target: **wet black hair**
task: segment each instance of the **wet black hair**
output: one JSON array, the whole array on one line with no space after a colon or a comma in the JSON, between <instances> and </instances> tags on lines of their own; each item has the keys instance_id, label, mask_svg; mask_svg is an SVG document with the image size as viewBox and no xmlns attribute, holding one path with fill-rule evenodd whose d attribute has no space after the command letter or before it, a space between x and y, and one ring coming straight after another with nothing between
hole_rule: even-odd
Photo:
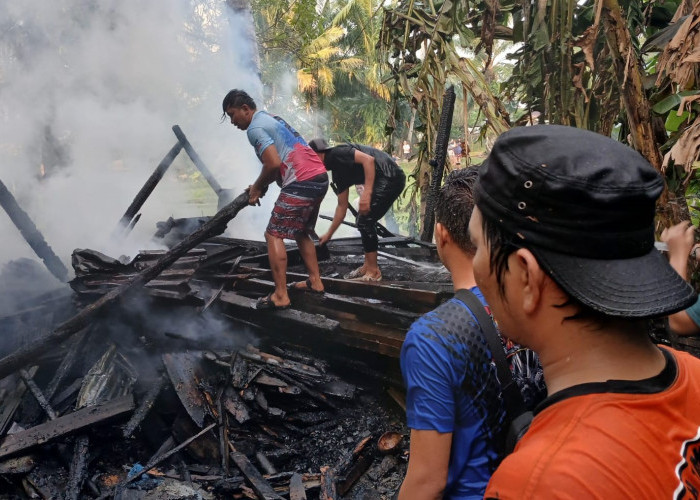
<instances>
[{"instance_id":1,"label":"wet black hair","mask_svg":"<svg viewBox=\"0 0 700 500\"><path fill-rule=\"evenodd\" d=\"M470 239L468 227L474 206L473 188L478 177L478 169L473 167L451 171L437 195L435 213L435 220L444 226L450 234L457 245L468 254L473 256L477 250Z\"/></svg>"},{"instance_id":2,"label":"wet black hair","mask_svg":"<svg viewBox=\"0 0 700 500\"><path fill-rule=\"evenodd\" d=\"M239 108L246 104L251 110L256 110L256 105L253 99L243 90L233 89L226 95L222 103L223 112L222 119L226 118L226 112L229 107Z\"/></svg>"},{"instance_id":3,"label":"wet black hair","mask_svg":"<svg viewBox=\"0 0 700 500\"><path fill-rule=\"evenodd\" d=\"M501 225L485 216L482 211L482 229L485 243L488 247L490 258L490 272L495 275L500 295L504 298L505 292L504 276L508 269L508 260L511 254L521 248L528 248L519 243L515 236L505 231ZM564 320L581 320L592 324L598 328L602 328L615 322L626 323L635 323L641 321L636 319L616 318L595 310L584 304L577 299L567 294L568 298L563 303L553 305L558 308L572 306L577 310L572 316L565 316ZM545 267L540 264L541 269L551 278L551 276ZM641 323L648 323L644 319Z\"/></svg>"}]
</instances>

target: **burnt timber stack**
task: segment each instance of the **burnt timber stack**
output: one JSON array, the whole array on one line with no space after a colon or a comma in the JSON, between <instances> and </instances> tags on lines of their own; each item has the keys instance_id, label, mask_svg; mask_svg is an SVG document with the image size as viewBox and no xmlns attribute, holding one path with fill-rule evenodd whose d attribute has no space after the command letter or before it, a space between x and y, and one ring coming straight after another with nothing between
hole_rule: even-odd
<instances>
[{"instance_id":1,"label":"burnt timber stack","mask_svg":"<svg viewBox=\"0 0 700 500\"><path fill-rule=\"evenodd\" d=\"M434 246L402 237L383 238L379 246L386 282L371 284L343 280L341 276L362 262L360 238L339 239L318 250L326 293L322 296L301 292L291 294L293 308L282 311L256 311L254 300L273 289L264 243L213 236L185 251L180 241L177 259L170 251L142 251L132 259L115 259L91 250L74 250L72 262L76 277L69 283L74 293L40 306L61 310L62 323L38 329L49 343L29 344L0 360L0 368L11 370L22 360L32 359L2 381L3 403L0 407L0 480L31 495L54 497L59 490L65 498L120 498L133 487L154 488L186 484L210 498L302 498L317 491L326 498L342 498L363 481L384 486L388 497L397 489L403 475L407 443L396 447L397 455L379 452L380 434L406 435L404 424L375 419L365 426L357 387L330 372L329 366L371 377L375 384L395 395L399 381L397 357L407 328L413 320L451 295L446 273L437 262ZM289 282L305 278L297 250L289 248ZM105 454L105 440L123 451L116 457L137 455L145 469L124 457L110 463ZM54 337L96 304L106 304L80 322L74 333ZM329 451L304 443L323 435L322 441L339 440ZM252 332L266 342L266 351L247 343ZM316 455L317 467L308 467L299 454ZM212 321L229 325L207 335ZM164 261L169 263L158 272L142 275ZM163 314L177 320L159 328ZM146 444L146 436L162 440ZM34 329L29 316L23 325ZM131 285L140 278L144 287ZM195 325L182 330L177 325Z\"/></svg>"}]
</instances>

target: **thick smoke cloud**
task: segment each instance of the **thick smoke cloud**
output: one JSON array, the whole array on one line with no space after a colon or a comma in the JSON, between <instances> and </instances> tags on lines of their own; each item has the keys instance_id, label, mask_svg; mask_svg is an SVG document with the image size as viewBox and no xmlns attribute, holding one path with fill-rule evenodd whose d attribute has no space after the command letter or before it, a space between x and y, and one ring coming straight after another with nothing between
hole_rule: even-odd
<instances>
[{"instance_id":1,"label":"thick smoke cloud","mask_svg":"<svg viewBox=\"0 0 700 500\"><path fill-rule=\"evenodd\" d=\"M143 248L156 248L149 240L155 229L155 222L170 217L212 215L216 200L199 209L188 203L185 181L175 175L176 167L191 164L183 151L142 209L143 216L129 238L120 245L110 240L111 234L131 200L176 140L170 128L177 123L222 186L240 191L254 180L260 166L244 134L220 119L222 98L230 88L245 88L259 101L262 91L255 65L257 51L251 37L251 19L230 9L224 1L178 0L166 3L131 0L26 0L0 3L0 176L68 268L73 248L93 248L113 256L130 255ZM0 250L0 265L18 257L36 257L4 212L0 209L0 230L4 238ZM269 209L245 209L229 227L230 235L260 239Z\"/></svg>"}]
</instances>

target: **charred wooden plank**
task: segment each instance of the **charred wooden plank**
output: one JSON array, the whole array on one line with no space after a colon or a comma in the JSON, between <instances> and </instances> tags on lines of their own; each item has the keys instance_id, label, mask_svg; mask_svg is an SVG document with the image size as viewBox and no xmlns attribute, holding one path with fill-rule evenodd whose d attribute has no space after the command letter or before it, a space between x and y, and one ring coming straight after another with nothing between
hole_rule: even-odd
<instances>
[{"instance_id":1,"label":"charred wooden plank","mask_svg":"<svg viewBox=\"0 0 700 500\"><path fill-rule=\"evenodd\" d=\"M199 389L199 382L203 377L200 364L200 355L190 352L183 353L167 353L162 355L162 359L173 386L181 402L194 422L200 427L203 427L206 414L207 403Z\"/></svg>"},{"instance_id":2,"label":"charred wooden plank","mask_svg":"<svg viewBox=\"0 0 700 500\"><path fill-rule=\"evenodd\" d=\"M333 332L338 325L338 322L319 315L315 315L306 313L292 309L272 311L267 310L263 311L259 311L254 308L255 301L246 297L240 295L233 292L222 292L218 300L223 303L244 320L252 321L266 327L280 327L297 328L301 327L311 331L324 332Z\"/></svg>"},{"instance_id":3,"label":"charred wooden plank","mask_svg":"<svg viewBox=\"0 0 700 500\"><path fill-rule=\"evenodd\" d=\"M289 500L306 500L306 495L304 486L302 478L300 474L294 473L290 479L289 488Z\"/></svg>"},{"instance_id":4,"label":"charred wooden plank","mask_svg":"<svg viewBox=\"0 0 700 500\"><path fill-rule=\"evenodd\" d=\"M56 371L53 378L45 390L46 397L50 400L53 396L67 374L73 366L77 358L79 351L83 347L83 343L90 329L86 328L81 330L72 341L68 350Z\"/></svg>"},{"instance_id":5,"label":"charred wooden plank","mask_svg":"<svg viewBox=\"0 0 700 500\"><path fill-rule=\"evenodd\" d=\"M144 396L143 399L127 424L124 426L122 434L124 438L129 438L141 423L155 403L155 401L165 384L165 378L161 375L151 384L149 389Z\"/></svg>"},{"instance_id":6,"label":"charred wooden plank","mask_svg":"<svg viewBox=\"0 0 700 500\"><path fill-rule=\"evenodd\" d=\"M38 444L42 444L55 438L127 413L134 409L134 402L131 394L105 403L81 409L69 414L59 417L54 420L15 434L6 436L0 443L0 458L25 450Z\"/></svg>"},{"instance_id":7,"label":"charred wooden plank","mask_svg":"<svg viewBox=\"0 0 700 500\"><path fill-rule=\"evenodd\" d=\"M227 452L229 440L228 435L228 418L226 413L224 410L224 404L222 400L224 395L225 389L229 388L219 387L216 402L218 415L219 431L219 441L221 460L221 467L225 475L228 476L229 472L229 457Z\"/></svg>"},{"instance_id":8,"label":"charred wooden plank","mask_svg":"<svg viewBox=\"0 0 700 500\"><path fill-rule=\"evenodd\" d=\"M338 491L341 496L344 496L358 479L364 474L373 462L375 453L374 446L369 445L374 442L373 436L368 436L360 441L349 456L344 457L338 465L336 470L339 478L338 485Z\"/></svg>"},{"instance_id":9,"label":"charred wooden plank","mask_svg":"<svg viewBox=\"0 0 700 500\"><path fill-rule=\"evenodd\" d=\"M244 454L237 451L233 443L229 443L231 453L231 457L239 469L249 482L258 496L265 500L279 500L283 498L278 495L270 484L264 479L262 475L252 464Z\"/></svg>"},{"instance_id":10,"label":"charred wooden plank","mask_svg":"<svg viewBox=\"0 0 700 500\"><path fill-rule=\"evenodd\" d=\"M276 474L277 472L274 466L267 457L266 455L259 451L256 454L256 458L266 474Z\"/></svg>"},{"instance_id":11,"label":"charred wooden plank","mask_svg":"<svg viewBox=\"0 0 700 500\"><path fill-rule=\"evenodd\" d=\"M26 384L19 379L14 389L11 394L2 399L2 411L0 411L0 435L4 435L11 423L13 417L18 408L27 389ZM29 370L30 375L33 376L39 368L35 366Z\"/></svg>"},{"instance_id":12,"label":"charred wooden plank","mask_svg":"<svg viewBox=\"0 0 700 500\"><path fill-rule=\"evenodd\" d=\"M320 313L337 320L339 312L349 312L359 319L376 324L384 324L401 328L408 328L421 314L380 303L373 299L351 297L327 292L322 295L309 294L302 291L296 291L292 289L289 294L296 309ZM265 280L252 278L235 283L236 290L248 290L266 292L274 290L274 282ZM324 310L318 310L320 306Z\"/></svg>"},{"instance_id":13,"label":"charred wooden plank","mask_svg":"<svg viewBox=\"0 0 700 500\"><path fill-rule=\"evenodd\" d=\"M295 380L280 371L276 374L283 380L289 383L298 386L301 390L312 398L335 410L338 407L332 402L323 394L319 392L312 389L305 384L298 380Z\"/></svg>"},{"instance_id":14,"label":"charred wooden plank","mask_svg":"<svg viewBox=\"0 0 700 500\"><path fill-rule=\"evenodd\" d=\"M414 288L407 288L383 284L360 282L335 278L321 277L322 281L327 292L352 296L378 299L391 302L398 306L419 312L427 312L452 296L453 292L437 292ZM303 274L288 272L287 277L288 281L299 280L304 280L307 276ZM268 269L251 268L250 272L263 272L263 279L271 280L272 276Z\"/></svg>"},{"instance_id":15,"label":"charred wooden plank","mask_svg":"<svg viewBox=\"0 0 700 500\"><path fill-rule=\"evenodd\" d=\"M43 393L34 381L31 374L26 369L21 369L19 372L20 376L25 384L27 386L39 405L44 411L46 413L50 420L55 420L57 417L56 413L53 409Z\"/></svg>"},{"instance_id":16,"label":"charred wooden plank","mask_svg":"<svg viewBox=\"0 0 700 500\"><path fill-rule=\"evenodd\" d=\"M320 468L321 474L321 490L319 496L321 500L338 500L337 481L333 468L329 466L323 466Z\"/></svg>"},{"instance_id":17,"label":"charred wooden plank","mask_svg":"<svg viewBox=\"0 0 700 500\"><path fill-rule=\"evenodd\" d=\"M74 446L73 457L70 466L70 473L65 496L66 500L77 500L80 496L83 484L87 474L87 467L89 460L88 448L89 446L89 438L86 434L78 437L75 441Z\"/></svg>"},{"instance_id":18,"label":"charred wooden plank","mask_svg":"<svg viewBox=\"0 0 700 500\"><path fill-rule=\"evenodd\" d=\"M0 379L14 372L45 352L49 351L57 345L88 325L89 321L104 308L112 304L132 290L138 289L156 277L164 270L174 263L177 259L198 244L223 230L228 222L236 216L238 212L248 205L248 193L244 192L228 205L221 210L199 229L185 238L148 268L137 275L128 283L112 290L68 320L61 325L50 334L5 357L0 360Z\"/></svg>"}]
</instances>

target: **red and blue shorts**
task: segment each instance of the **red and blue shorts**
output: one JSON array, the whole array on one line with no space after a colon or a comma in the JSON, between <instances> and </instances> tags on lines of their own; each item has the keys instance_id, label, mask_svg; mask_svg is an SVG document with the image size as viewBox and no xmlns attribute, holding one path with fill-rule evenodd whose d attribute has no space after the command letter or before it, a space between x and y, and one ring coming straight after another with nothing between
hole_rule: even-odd
<instances>
[{"instance_id":1,"label":"red and blue shorts","mask_svg":"<svg viewBox=\"0 0 700 500\"><path fill-rule=\"evenodd\" d=\"M266 232L275 237L286 239L294 239L298 236L305 234L312 234L317 220L321 203L328 189L329 184L328 175L324 172L308 180L294 182L282 188L278 198L275 203Z\"/></svg>"}]
</instances>

